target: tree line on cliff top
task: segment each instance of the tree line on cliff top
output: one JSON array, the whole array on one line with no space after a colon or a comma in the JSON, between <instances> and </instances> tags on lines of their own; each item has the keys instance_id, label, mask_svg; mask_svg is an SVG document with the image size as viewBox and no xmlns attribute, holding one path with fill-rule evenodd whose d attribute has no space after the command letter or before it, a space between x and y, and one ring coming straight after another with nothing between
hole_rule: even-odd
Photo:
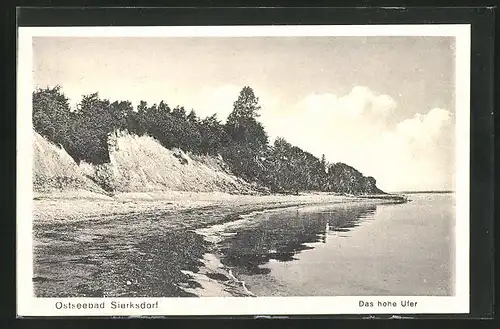
<instances>
[{"instance_id":1,"label":"tree line on cliff top","mask_svg":"<svg viewBox=\"0 0 500 329\"><path fill-rule=\"evenodd\" d=\"M129 101L110 101L99 97L98 93L84 95L75 110L70 107L68 99L63 93L59 85L52 88L38 89L33 92L33 123L35 131L54 143L62 146L77 163L83 161L94 164L102 164L110 162L110 156L108 148L108 137L112 132L120 130L139 136L148 135L155 138L166 148L178 148L191 153L203 155L221 156L228 165L232 173L247 180L268 188L272 192L324 191L355 194L364 193L383 193L376 186L373 177L365 177L357 170L343 163L328 163L324 156L320 159L279 137L270 145L268 136L263 126L258 120L261 108L252 88L247 85L242 89L233 105L233 109L224 124L216 114L205 118L199 118L193 109L188 113L182 105L171 109L164 101L150 106L142 100L135 109Z\"/></svg>"}]
</instances>

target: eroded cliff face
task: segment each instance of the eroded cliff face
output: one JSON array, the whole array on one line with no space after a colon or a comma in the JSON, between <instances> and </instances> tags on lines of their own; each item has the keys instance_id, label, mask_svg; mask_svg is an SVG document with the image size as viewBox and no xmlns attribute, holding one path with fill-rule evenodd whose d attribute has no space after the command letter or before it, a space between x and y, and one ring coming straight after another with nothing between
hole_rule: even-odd
<instances>
[{"instance_id":1,"label":"eroded cliff face","mask_svg":"<svg viewBox=\"0 0 500 329\"><path fill-rule=\"evenodd\" d=\"M33 131L33 191L38 192L65 191L76 191L81 190L99 193L104 192L101 187L86 176L72 158L67 153L64 149L50 142L37 133Z\"/></svg>"},{"instance_id":2,"label":"eroded cliff face","mask_svg":"<svg viewBox=\"0 0 500 329\"><path fill-rule=\"evenodd\" d=\"M177 149L167 149L152 137L131 135L127 133L117 133L110 136L108 143L110 162L98 165L82 162L78 165L64 149L48 141L34 131L33 183L35 192L81 190L110 195L115 192L189 191L194 192L223 192L237 194L252 194L263 191L262 187L251 184L231 172L221 157L192 155ZM365 177L357 169L342 163L329 165L325 190L338 193L357 194L380 194L384 192L377 188L375 178Z\"/></svg>"},{"instance_id":3,"label":"eroded cliff face","mask_svg":"<svg viewBox=\"0 0 500 329\"><path fill-rule=\"evenodd\" d=\"M87 189L96 192L108 193L119 192L181 191L204 192L222 192L247 194L253 192L253 186L230 173L221 158L205 156L191 156L177 149L171 150L164 148L153 138L146 136L140 137L123 133L118 134L110 138L109 146L110 162L99 165L95 165L82 162L78 165L63 149L49 142L35 132L34 151L34 187L36 191Z\"/></svg>"}]
</instances>

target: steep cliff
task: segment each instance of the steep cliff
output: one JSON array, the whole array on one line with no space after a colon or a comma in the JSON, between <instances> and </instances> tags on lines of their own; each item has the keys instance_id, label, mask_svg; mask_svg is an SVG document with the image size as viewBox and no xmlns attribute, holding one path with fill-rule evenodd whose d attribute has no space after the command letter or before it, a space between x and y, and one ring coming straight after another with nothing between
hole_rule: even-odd
<instances>
[{"instance_id":1,"label":"steep cliff","mask_svg":"<svg viewBox=\"0 0 500 329\"><path fill-rule=\"evenodd\" d=\"M102 165L94 165L82 162L80 168L108 191L127 192L141 192L171 190L176 191L208 192L253 193L254 187L243 180L231 174L227 169L223 161L219 158L204 156L192 156L178 149L169 150L161 145L154 138L147 136L140 137L124 133L120 133L109 140L109 148L110 162Z\"/></svg>"},{"instance_id":2,"label":"steep cliff","mask_svg":"<svg viewBox=\"0 0 500 329\"><path fill-rule=\"evenodd\" d=\"M35 192L47 192L65 190L65 191L74 190L84 190L99 193L104 192L100 186L87 177L83 173L73 159L68 155L64 149L48 141L36 132L33 132L33 188Z\"/></svg>"},{"instance_id":3,"label":"steep cliff","mask_svg":"<svg viewBox=\"0 0 500 329\"><path fill-rule=\"evenodd\" d=\"M68 191L88 191L101 194L120 192L182 191L199 192L222 192L238 194L252 194L266 189L256 184L251 184L231 172L221 157L193 155L178 149L167 149L152 137L131 135L127 133L117 133L109 137L108 145L110 162L100 165L89 164L82 161L79 165L68 155L64 149L48 141L34 131L34 156L33 183L35 192ZM385 193L377 188L375 178L366 177L354 168L342 163L329 165L324 181L313 182L317 185L316 189L325 191L352 194L380 194ZM285 169L276 171L276 176L287 176ZM308 177L304 172L300 177ZM304 167L301 172L309 169Z\"/></svg>"}]
</instances>

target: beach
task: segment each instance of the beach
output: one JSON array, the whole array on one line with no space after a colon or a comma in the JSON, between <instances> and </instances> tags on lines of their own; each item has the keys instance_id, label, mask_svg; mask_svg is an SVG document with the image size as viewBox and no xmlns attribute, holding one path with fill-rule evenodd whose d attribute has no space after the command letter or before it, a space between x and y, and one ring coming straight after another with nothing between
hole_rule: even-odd
<instances>
[{"instance_id":1,"label":"beach","mask_svg":"<svg viewBox=\"0 0 500 329\"><path fill-rule=\"evenodd\" d=\"M287 208L316 205L343 206L350 204L378 204L400 202L404 201L393 196L362 197L346 196L324 193L309 193L298 195L237 195L221 193L159 192L125 193L108 196L79 191L73 192L36 194L33 203L34 290L38 297L166 297L216 295L225 296L251 296L240 280L212 254L214 244L199 231L224 223L236 221L249 214Z\"/></svg>"}]
</instances>

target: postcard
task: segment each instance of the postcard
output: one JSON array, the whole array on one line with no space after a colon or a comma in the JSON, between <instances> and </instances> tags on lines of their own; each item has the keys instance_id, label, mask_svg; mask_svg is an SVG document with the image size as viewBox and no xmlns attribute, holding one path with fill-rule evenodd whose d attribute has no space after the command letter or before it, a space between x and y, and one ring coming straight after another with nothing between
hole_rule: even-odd
<instances>
[{"instance_id":1,"label":"postcard","mask_svg":"<svg viewBox=\"0 0 500 329\"><path fill-rule=\"evenodd\" d=\"M416 25L71 27L19 27L18 45L17 307L19 316L51 316L403 314L469 313L469 160L470 24L422 24Z\"/></svg>"}]
</instances>

